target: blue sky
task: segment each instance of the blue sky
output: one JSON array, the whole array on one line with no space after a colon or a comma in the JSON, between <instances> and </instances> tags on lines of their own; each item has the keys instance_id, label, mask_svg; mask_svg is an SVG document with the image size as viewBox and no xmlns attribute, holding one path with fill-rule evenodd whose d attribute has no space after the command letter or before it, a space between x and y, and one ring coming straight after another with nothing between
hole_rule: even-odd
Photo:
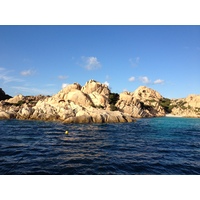
<instances>
[{"instance_id":1,"label":"blue sky","mask_svg":"<svg viewBox=\"0 0 200 200\"><path fill-rule=\"evenodd\" d=\"M74 26L65 25L61 26L0 26L0 87L8 94L13 96L18 94L29 95L47 94L51 95L56 93L62 89L62 86L76 82L84 85L86 81L93 79L108 84L113 92L122 93L124 90L133 91L142 85L155 89L165 97L172 98L176 98L185 97L190 94L200 94L200 26L138 26L134 25L124 26Z\"/></svg>"}]
</instances>

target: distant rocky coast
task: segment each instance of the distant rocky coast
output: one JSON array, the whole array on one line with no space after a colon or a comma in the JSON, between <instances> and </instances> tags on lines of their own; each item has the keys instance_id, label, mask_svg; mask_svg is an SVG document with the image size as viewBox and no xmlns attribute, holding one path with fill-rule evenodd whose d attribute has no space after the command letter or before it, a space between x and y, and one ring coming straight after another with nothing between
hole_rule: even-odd
<instances>
[{"instance_id":1,"label":"distant rocky coast","mask_svg":"<svg viewBox=\"0 0 200 200\"><path fill-rule=\"evenodd\" d=\"M0 92L0 119L10 119L33 120L61 121L64 123L108 123L131 122L135 121L135 118L152 117L159 117L168 115L188 117L200 117L200 95L190 95L186 98L180 99L169 99L162 96L156 91L147 87L143 86L140 87L133 92L124 92L120 94L114 93L111 92L107 85L101 83L94 80L90 80L82 87L80 84L76 83L69 85L53 96L26 96L18 95L12 98L1 89Z\"/></svg>"}]
</instances>

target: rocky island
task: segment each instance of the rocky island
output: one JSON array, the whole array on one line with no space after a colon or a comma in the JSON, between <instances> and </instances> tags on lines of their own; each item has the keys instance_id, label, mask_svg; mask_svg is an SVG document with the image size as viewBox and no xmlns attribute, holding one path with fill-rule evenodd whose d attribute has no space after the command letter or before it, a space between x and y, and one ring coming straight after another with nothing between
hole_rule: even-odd
<instances>
[{"instance_id":1,"label":"rocky island","mask_svg":"<svg viewBox=\"0 0 200 200\"><path fill-rule=\"evenodd\" d=\"M45 96L41 95L35 96L26 96L18 95L13 97L6 95L4 91L0 88L0 119L11 119L30 120L61 121L64 123L108 123L131 122L135 121L135 118L152 117L159 117L168 115L172 116L195 117L200 117L200 95L190 95L186 98L178 99L169 99L162 96L156 91L145 86L141 86L133 92L124 92L120 94L114 93L111 92L107 85L101 83L94 80L90 80L83 86L77 83L69 85L53 96Z\"/></svg>"}]
</instances>

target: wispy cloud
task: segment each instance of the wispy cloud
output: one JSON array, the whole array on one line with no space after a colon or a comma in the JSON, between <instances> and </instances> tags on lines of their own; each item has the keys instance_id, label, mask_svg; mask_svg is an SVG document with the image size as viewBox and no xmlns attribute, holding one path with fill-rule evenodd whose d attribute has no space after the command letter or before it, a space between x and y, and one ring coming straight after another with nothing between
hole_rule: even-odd
<instances>
[{"instance_id":1,"label":"wispy cloud","mask_svg":"<svg viewBox=\"0 0 200 200\"><path fill-rule=\"evenodd\" d=\"M11 70L6 70L6 69L1 67L0 70L0 80L2 80L5 85L5 83L14 82L23 82L23 80L21 79L16 78L7 74L11 73L9 72L14 72Z\"/></svg>"},{"instance_id":2,"label":"wispy cloud","mask_svg":"<svg viewBox=\"0 0 200 200\"><path fill-rule=\"evenodd\" d=\"M51 87L56 85L54 84L50 84L52 83L48 84L45 84L45 87Z\"/></svg>"},{"instance_id":3,"label":"wispy cloud","mask_svg":"<svg viewBox=\"0 0 200 200\"><path fill-rule=\"evenodd\" d=\"M144 76L143 77L139 77L139 79L142 83L147 84L151 83L151 82L148 77Z\"/></svg>"},{"instance_id":4,"label":"wispy cloud","mask_svg":"<svg viewBox=\"0 0 200 200\"><path fill-rule=\"evenodd\" d=\"M130 62L132 67L134 67L138 66L140 59L140 57L137 57L133 59L131 58L129 59L129 63Z\"/></svg>"},{"instance_id":5,"label":"wispy cloud","mask_svg":"<svg viewBox=\"0 0 200 200\"><path fill-rule=\"evenodd\" d=\"M59 78L57 79L64 80L68 78L68 76L61 75L57 77Z\"/></svg>"},{"instance_id":6,"label":"wispy cloud","mask_svg":"<svg viewBox=\"0 0 200 200\"><path fill-rule=\"evenodd\" d=\"M4 71L6 69L1 67L0 66L0 71Z\"/></svg>"},{"instance_id":7,"label":"wispy cloud","mask_svg":"<svg viewBox=\"0 0 200 200\"><path fill-rule=\"evenodd\" d=\"M154 81L154 84L163 84L164 82L164 80L158 79Z\"/></svg>"},{"instance_id":8,"label":"wispy cloud","mask_svg":"<svg viewBox=\"0 0 200 200\"><path fill-rule=\"evenodd\" d=\"M127 80L130 82L134 82L135 81L135 77L131 76L133 77L131 77Z\"/></svg>"},{"instance_id":9,"label":"wispy cloud","mask_svg":"<svg viewBox=\"0 0 200 200\"><path fill-rule=\"evenodd\" d=\"M24 76L29 76L34 74L36 72L30 69L29 70L25 70L20 72L21 75Z\"/></svg>"},{"instance_id":10,"label":"wispy cloud","mask_svg":"<svg viewBox=\"0 0 200 200\"><path fill-rule=\"evenodd\" d=\"M97 58L95 57L88 57L82 56L82 60L84 64L84 68L88 70L95 70L100 68L101 66L101 65Z\"/></svg>"}]
</instances>

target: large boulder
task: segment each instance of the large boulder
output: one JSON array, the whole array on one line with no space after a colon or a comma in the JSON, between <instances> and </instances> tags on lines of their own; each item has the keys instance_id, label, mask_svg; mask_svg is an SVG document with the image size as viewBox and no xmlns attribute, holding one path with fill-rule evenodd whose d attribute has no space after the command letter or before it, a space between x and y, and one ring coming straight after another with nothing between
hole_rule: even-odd
<instances>
[{"instance_id":1,"label":"large boulder","mask_svg":"<svg viewBox=\"0 0 200 200\"><path fill-rule=\"evenodd\" d=\"M82 88L80 84L76 83L75 83L68 85L65 87L59 92L57 93L59 94L53 95L58 98L63 99L65 95L72 91L77 90L81 90L81 88Z\"/></svg>"},{"instance_id":2,"label":"large boulder","mask_svg":"<svg viewBox=\"0 0 200 200\"><path fill-rule=\"evenodd\" d=\"M163 98L158 92L152 89L145 86L141 86L135 90L133 94L134 98L139 99L144 102L146 100L153 100L151 99L158 101Z\"/></svg>"},{"instance_id":3,"label":"large boulder","mask_svg":"<svg viewBox=\"0 0 200 200\"><path fill-rule=\"evenodd\" d=\"M98 93L107 97L109 96L110 92L110 91L107 85L105 84L103 84L94 80L91 80L87 82L86 83L81 89L81 91L87 94L90 94L94 92Z\"/></svg>"},{"instance_id":4,"label":"large boulder","mask_svg":"<svg viewBox=\"0 0 200 200\"><path fill-rule=\"evenodd\" d=\"M97 92L93 92L89 94L89 96L94 106L98 107L101 106L105 108L108 106L108 97L105 96L100 94Z\"/></svg>"},{"instance_id":5,"label":"large boulder","mask_svg":"<svg viewBox=\"0 0 200 200\"><path fill-rule=\"evenodd\" d=\"M11 98L5 101L12 104L16 104L19 103L19 102L24 100L24 96L20 94L21 95L17 95L12 98Z\"/></svg>"},{"instance_id":6,"label":"large boulder","mask_svg":"<svg viewBox=\"0 0 200 200\"><path fill-rule=\"evenodd\" d=\"M75 104L80 105L85 107L93 105L93 103L90 97L81 91L79 90L74 90L70 92L69 92L66 97L65 100L68 100L74 102Z\"/></svg>"}]
</instances>

